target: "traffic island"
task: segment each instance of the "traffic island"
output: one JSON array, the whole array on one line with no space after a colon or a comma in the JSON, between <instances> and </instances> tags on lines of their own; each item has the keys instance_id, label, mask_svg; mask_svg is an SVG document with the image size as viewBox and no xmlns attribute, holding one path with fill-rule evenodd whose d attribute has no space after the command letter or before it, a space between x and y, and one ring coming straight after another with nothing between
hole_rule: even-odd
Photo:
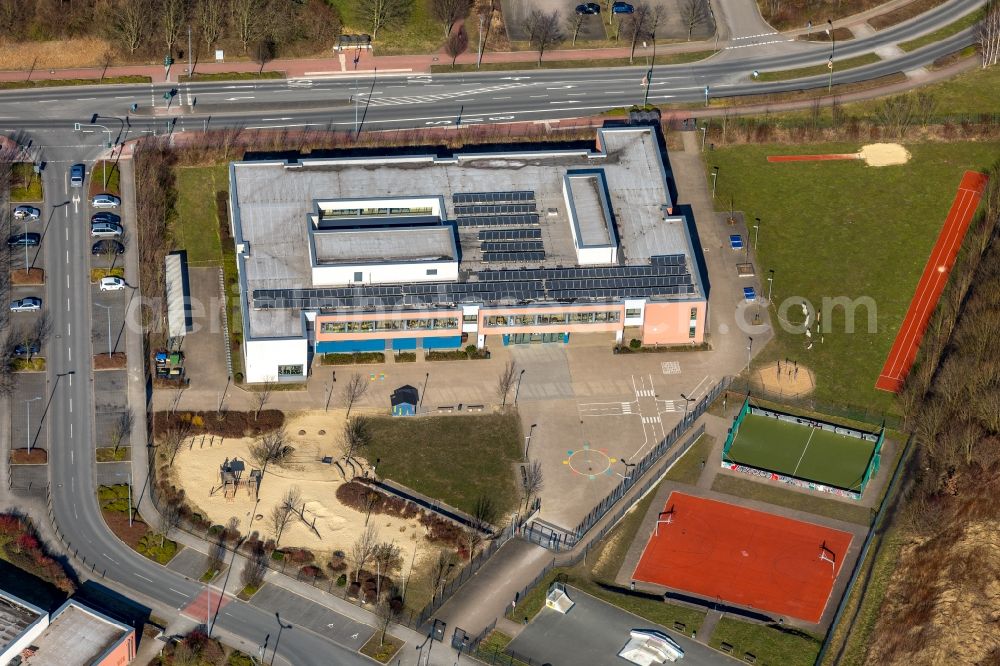
<instances>
[{"instance_id":1,"label":"traffic island","mask_svg":"<svg viewBox=\"0 0 1000 666\"><path fill-rule=\"evenodd\" d=\"M360 653L384 664L388 664L399 651L404 643L402 640L387 634L383 638L378 631L360 649Z\"/></svg>"},{"instance_id":2,"label":"traffic island","mask_svg":"<svg viewBox=\"0 0 1000 666\"><path fill-rule=\"evenodd\" d=\"M130 447L124 446L118 447L100 447L96 449L96 460L98 463L109 462L121 462L130 460Z\"/></svg>"},{"instance_id":3,"label":"traffic island","mask_svg":"<svg viewBox=\"0 0 1000 666\"><path fill-rule=\"evenodd\" d=\"M39 268L30 268L26 270L22 269L15 270L11 272L11 284L14 286L27 286L44 285L44 271Z\"/></svg>"},{"instance_id":4,"label":"traffic island","mask_svg":"<svg viewBox=\"0 0 1000 666\"><path fill-rule=\"evenodd\" d=\"M20 448L12 450L10 456L10 464L47 464L47 450L36 447L29 449L25 448Z\"/></svg>"},{"instance_id":5,"label":"traffic island","mask_svg":"<svg viewBox=\"0 0 1000 666\"><path fill-rule=\"evenodd\" d=\"M44 372L46 369L46 359L43 357L34 357L32 358L16 358L11 361L11 370L14 372Z\"/></svg>"},{"instance_id":6,"label":"traffic island","mask_svg":"<svg viewBox=\"0 0 1000 666\"><path fill-rule=\"evenodd\" d=\"M126 354L122 352L116 352L110 355L106 354L95 355L93 362L94 370L105 370L124 369L126 366Z\"/></svg>"}]
</instances>

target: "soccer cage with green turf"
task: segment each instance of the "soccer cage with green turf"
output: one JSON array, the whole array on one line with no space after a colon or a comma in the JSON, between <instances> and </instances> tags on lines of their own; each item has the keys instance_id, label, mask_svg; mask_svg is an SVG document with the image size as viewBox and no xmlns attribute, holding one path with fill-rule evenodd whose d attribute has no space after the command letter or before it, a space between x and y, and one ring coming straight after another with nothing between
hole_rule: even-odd
<instances>
[{"instance_id":1,"label":"soccer cage with green turf","mask_svg":"<svg viewBox=\"0 0 1000 666\"><path fill-rule=\"evenodd\" d=\"M873 433L754 405L747 396L728 433L722 455L722 468L785 483L802 488L830 493L859 500L871 479L878 472L884 436L884 427Z\"/></svg>"}]
</instances>

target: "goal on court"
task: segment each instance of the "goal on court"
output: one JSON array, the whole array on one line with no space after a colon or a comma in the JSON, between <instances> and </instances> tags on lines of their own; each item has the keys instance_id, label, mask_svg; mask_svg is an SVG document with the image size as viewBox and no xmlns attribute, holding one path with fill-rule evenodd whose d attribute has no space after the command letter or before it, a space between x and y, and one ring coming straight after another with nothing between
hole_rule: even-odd
<instances>
[{"instance_id":1,"label":"goal on court","mask_svg":"<svg viewBox=\"0 0 1000 666\"><path fill-rule=\"evenodd\" d=\"M675 510L672 506L668 511L659 512L656 524L654 528L654 535L658 536L659 528L661 524L668 525L672 523L674 519Z\"/></svg>"},{"instance_id":2,"label":"goal on court","mask_svg":"<svg viewBox=\"0 0 1000 666\"><path fill-rule=\"evenodd\" d=\"M836 567L836 554L826 546L825 540L820 546L819 559L822 562L828 562L831 567L831 571L835 573Z\"/></svg>"}]
</instances>

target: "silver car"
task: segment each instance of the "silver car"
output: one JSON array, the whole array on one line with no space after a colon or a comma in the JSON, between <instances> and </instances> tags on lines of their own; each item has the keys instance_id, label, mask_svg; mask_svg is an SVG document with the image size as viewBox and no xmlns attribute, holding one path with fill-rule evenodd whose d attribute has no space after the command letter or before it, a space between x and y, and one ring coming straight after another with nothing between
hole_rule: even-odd
<instances>
[{"instance_id":1,"label":"silver car","mask_svg":"<svg viewBox=\"0 0 1000 666\"><path fill-rule=\"evenodd\" d=\"M113 195L105 193L98 194L93 197L91 204L93 208L118 208L121 202L119 198Z\"/></svg>"},{"instance_id":2,"label":"silver car","mask_svg":"<svg viewBox=\"0 0 1000 666\"><path fill-rule=\"evenodd\" d=\"M40 217L40 210L31 206L23 205L15 207L13 214L14 219L21 220L27 219L32 220L38 220Z\"/></svg>"},{"instance_id":3,"label":"silver car","mask_svg":"<svg viewBox=\"0 0 1000 666\"><path fill-rule=\"evenodd\" d=\"M123 229L121 225L113 222L93 222L91 226L91 237L118 237L122 235Z\"/></svg>"},{"instance_id":4,"label":"silver car","mask_svg":"<svg viewBox=\"0 0 1000 666\"><path fill-rule=\"evenodd\" d=\"M26 297L14 301L11 303L10 308L11 312L32 312L40 310L42 302L40 298L34 297Z\"/></svg>"}]
</instances>

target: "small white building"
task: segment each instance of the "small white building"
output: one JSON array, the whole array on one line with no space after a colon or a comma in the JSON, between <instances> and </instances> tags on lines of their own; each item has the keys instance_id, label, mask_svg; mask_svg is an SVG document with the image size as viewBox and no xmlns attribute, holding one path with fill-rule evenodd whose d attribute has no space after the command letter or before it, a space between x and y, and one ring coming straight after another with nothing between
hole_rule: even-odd
<instances>
[{"instance_id":1,"label":"small white building","mask_svg":"<svg viewBox=\"0 0 1000 666\"><path fill-rule=\"evenodd\" d=\"M642 666L648 666L676 661L683 658L685 652L676 642L661 632L653 630L645 630L633 629L630 633L630 639L620 652L619 656L635 664Z\"/></svg>"}]
</instances>

